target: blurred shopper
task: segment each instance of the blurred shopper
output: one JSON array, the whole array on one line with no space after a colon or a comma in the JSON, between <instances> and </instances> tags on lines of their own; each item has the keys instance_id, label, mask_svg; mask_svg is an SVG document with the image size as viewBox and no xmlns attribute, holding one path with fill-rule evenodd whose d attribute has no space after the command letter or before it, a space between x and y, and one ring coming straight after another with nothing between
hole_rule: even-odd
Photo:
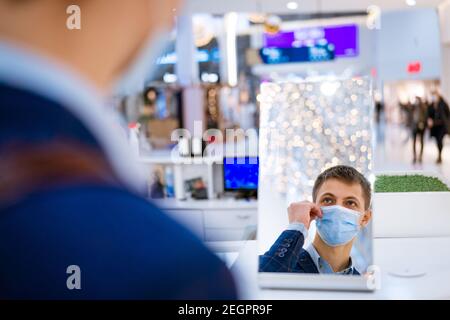
<instances>
[{"instance_id":1,"label":"blurred shopper","mask_svg":"<svg viewBox=\"0 0 450 320\"><path fill-rule=\"evenodd\" d=\"M446 134L450 132L450 111L449 107L447 103L437 90L432 93L432 101L428 109L428 120L430 128L430 135L435 138L438 150L438 157L436 161L438 164L442 163L442 159L443 141Z\"/></svg>"},{"instance_id":2,"label":"blurred shopper","mask_svg":"<svg viewBox=\"0 0 450 320\"><path fill-rule=\"evenodd\" d=\"M400 110L400 123L406 125L407 125L408 119L408 113L409 115L408 108L408 103L404 103L400 101L399 101L398 105Z\"/></svg>"},{"instance_id":3,"label":"blurred shopper","mask_svg":"<svg viewBox=\"0 0 450 320\"><path fill-rule=\"evenodd\" d=\"M193 235L139 195L141 175L134 167L126 141L117 131L112 114L102 104L114 84L134 63L149 39L153 47L162 29L169 29L178 0L152 0L100 0L78 1L81 7L81 29L66 28L67 10L73 2L48 0L30 1L0 0L0 279L0 299L231 299L236 297L234 282L226 266Z\"/></svg>"},{"instance_id":4,"label":"blurred shopper","mask_svg":"<svg viewBox=\"0 0 450 320\"><path fill-rule=\"evenodd\" d=\"M424 146L424 137L426 129L427 122L428 110L426 103L422 99L421 97L416 97L415 103L411 104L411 127L413 147L413 163L417 162L422 163L423 152ZM418 157L417 155L416 148L417 140L419 141L420 149Z\"/></svg>"},{"instance_id":5,"label":"blurred shopper","mask_svg":"<svg viewBox=\"0 0 450 320\"><path fill-rule=\"evenodd\" d=\"M383 111L384 111L384 102L379 98L375 100L375 109L376 123L379 124L381 120L381 116Z\"/></svg>"}]
</instances>

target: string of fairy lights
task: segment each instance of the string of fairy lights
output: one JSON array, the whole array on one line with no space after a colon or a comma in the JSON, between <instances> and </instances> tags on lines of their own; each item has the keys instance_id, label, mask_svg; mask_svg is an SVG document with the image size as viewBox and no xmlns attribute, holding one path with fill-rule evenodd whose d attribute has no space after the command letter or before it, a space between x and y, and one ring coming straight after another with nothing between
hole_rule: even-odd
<instances>
[{"instance_id":1,"label":"string of fairy lights","mask_svg":"<svg viewBox=\"0 0 450 320\"><path fill-rule=\"evenodd\" d=\"M372 121L373 101L370 78L353 79L316 81L296 83L264 83L261 87L260 150L260 167L261 183L269 182L274 185L276 191L297 199L311 199L312 188L316 177L325 169L335 165L342 164L351 165L366 176L370 175L372 168Z\"/></svg>"}]
</instances>

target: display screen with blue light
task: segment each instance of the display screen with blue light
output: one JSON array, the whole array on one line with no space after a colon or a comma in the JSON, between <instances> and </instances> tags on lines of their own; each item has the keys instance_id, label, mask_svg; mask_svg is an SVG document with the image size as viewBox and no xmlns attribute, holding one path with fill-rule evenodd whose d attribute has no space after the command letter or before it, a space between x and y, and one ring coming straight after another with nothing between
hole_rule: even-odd
<instances>
[{"instance_id":1,"label":"display screen with blue light","mask_svg":"<svg viewBox=\"0 0 450 320\"><path fill-rule=\"evenodd\" d=\"M330 45L322 46L305 47L295 48L264 48L260 49L260 54L262 61L266 64L278 64L282 63L303 62L329 61L335 58L333 45L329 44Z\"/></svg>"},{"instance_id":2,"label":"display screen with blue light","mask_svg":"<svg viewBox=\"0 0 450 320\"><path fill-rule=\"evenodd\" d=\"M195 55L196 61L200 63L211 62L218 63L220 60L220 54L218 48L214 48L210 49L197 49ZM177 63L178 59L176 52L172 51L171 52L167 52L161 56L157 58L156 63L159 65L168 65Z\"/></svg>"},{"instance_id":3,"label":"display screen with blue light","mask_svg":"<svg viewBox=\"0 0 450 320\"><path fill-rule=\"evenodd\" d=\"M231 158L224 158L223 168L224 180L224 191L251 190L257 190L258 186L259 161L258 157L237 157Z\"/></svg>"}]
</instances>

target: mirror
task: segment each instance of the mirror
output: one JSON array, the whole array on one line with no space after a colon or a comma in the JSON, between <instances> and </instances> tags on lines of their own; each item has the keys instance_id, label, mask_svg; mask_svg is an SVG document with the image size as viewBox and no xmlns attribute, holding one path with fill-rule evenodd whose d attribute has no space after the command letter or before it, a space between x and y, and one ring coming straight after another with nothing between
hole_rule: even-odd
<instances>
[{"instance_id":1,"label":"mirror","mask_svg":"<svg viewBox=\"0 0 450 320\"><path fill-rule=\"evenodd\" d=\"M263 83L261 87L260 152L260 165L258 235L259 273L295 274L304 277L295 283L299 288L310 287L312 278L321 281L321 287L328 287L324 280L333 288L331 275L363 278L371 272L372 258L371 202L372 162L372 120L373 100L370 78L335 79L324 78L312 81Z\"/></svg>"}]
</instances>

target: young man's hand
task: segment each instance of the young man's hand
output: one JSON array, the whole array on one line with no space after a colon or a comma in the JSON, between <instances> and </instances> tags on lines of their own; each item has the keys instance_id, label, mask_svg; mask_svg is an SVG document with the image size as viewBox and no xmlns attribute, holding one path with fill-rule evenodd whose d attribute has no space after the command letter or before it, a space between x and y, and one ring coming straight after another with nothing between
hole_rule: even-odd
<instances>
[{"instance_id":1,"label":"young man's hand","mask_svg":"<svg viewBox=\"0 0 450 320\"><path fill-rule=\"evenodd\" d=\"M322 214L321 210L319 206L311 202L307 201L301 201L303 202L298 202L290 204L288 208L289 223L303 223L307 229L309 229L311 221L317 218L321 218Z\"/></svg>"}]
</instances>

